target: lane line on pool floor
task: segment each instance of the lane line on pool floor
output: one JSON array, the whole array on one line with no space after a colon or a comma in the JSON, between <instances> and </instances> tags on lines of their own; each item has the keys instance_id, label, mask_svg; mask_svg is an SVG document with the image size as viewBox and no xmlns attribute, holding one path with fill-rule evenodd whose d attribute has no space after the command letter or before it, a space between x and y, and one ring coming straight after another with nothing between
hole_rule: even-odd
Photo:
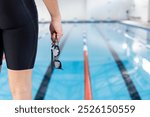
<instances>
[{"instance_id":1,"label":"lane line on pool floor","mask_svg":"<svg viewBox=\"0 0 150 117\"><path fill-rule=\"evenodd\" d=\"M50 63L50 65L48 67L43 79L40 86L34 99L37 100L44 100L48 87L50 83L51 79L54 69L52 66L52 63ZM73 30L73 27L71 27L71 28L64 38L64 39L60 46L60 50L62 51L66 42L68 39L70 35L72 30Z\"/></svg>"},{"instance_id":2,"label":"lane line on pool floor","mask_svg":"<svg viewBox=\"0 0 150 117\"><path fill-rule=\"evenodd\" d=\"M120 58L117 53L113 48L108 41L105 40L108 40L104 34L102 33L98 27L96 27L97 30L102 37L111 53L120 71L126 85L129 93L132 100L141 100L141 98L133 82L130 77L130 75L129 75L127 70Z\"/></svg>"},{"instance_id":3,"label":"lane line on pool floor","mask_svg":"<svg viewBox=\"0 0 150 117\"><path fill-rule=\"evenodd\" d=\"M86 39L84 39L84 45L83 49L84 59L84 91L85 95L84 93L84 99L87 100L92 100L92 89L91 85L90 72L89 67L88 56L88 52L86 43Z\"/></svg>"}]
</instances>

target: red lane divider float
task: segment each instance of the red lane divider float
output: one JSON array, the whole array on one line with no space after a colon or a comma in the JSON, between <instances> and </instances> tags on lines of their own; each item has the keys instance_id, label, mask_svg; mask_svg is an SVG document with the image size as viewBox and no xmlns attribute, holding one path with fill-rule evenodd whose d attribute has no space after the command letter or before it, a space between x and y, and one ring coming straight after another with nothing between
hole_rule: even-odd
<instances>
[{"instance_id":1,"label":"red lane divider float","mask_svg":"<svg viewBox=\"0 0 150 117\"><path fill-rule=\"evenodd\" d=\"M87 100L92 100L92 90L91 86L90 73L89 69L88 56L88 52L86 44L86 40L84 40L84 50L83 48L84 56L84 85L85 83L84 88L85 88L84 91L85 89L84 93L85 91L84 99Z\"/></svg>"}]
</instances>

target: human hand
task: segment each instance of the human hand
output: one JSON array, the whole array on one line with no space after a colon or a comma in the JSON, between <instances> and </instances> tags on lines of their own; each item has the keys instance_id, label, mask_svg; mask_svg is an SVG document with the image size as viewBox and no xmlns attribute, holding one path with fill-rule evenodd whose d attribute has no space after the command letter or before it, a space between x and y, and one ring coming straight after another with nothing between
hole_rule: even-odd
<instances>
[{"instance_id":1,"label":"human hand","mask_svg":"<svg viewBox=\"0 0 150 117\"><path fill-rule=\"evenodd\" d=\"M53 42L55 42L57 38L58 43L63 35L62 26L60 18L53 19L52 17L52 20L50 24L50 28L51 38Z\"/></svg>"}]
</instances>

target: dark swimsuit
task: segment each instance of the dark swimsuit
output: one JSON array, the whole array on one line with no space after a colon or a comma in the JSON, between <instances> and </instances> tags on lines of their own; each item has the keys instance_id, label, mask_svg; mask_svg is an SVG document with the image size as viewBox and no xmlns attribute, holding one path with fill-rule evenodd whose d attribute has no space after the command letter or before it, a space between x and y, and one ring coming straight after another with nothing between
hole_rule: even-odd
<instances>
[{"instance_id":1,"label":"dark swimsuit","mask_svg":"<svg viewBox=\"0 0 150 117\"><path fill-rule=\"evenodd\" d=\"M38 34L38 19L36 6L34 0L0 0L0 64L1 66L2 62L3 53L5 53L6 60L8 69L15 70L19 70L32 69L34 66L37 48Z\"/></svg>"}]
</instances>

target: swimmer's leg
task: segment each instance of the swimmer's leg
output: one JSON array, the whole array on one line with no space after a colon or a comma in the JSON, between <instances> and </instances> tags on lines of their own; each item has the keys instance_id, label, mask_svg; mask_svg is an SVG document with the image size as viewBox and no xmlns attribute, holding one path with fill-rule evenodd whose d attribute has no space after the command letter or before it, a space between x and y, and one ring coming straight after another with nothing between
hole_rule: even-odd
<instances>
[{"instance_id":1,"label":"swimmer's leg","mask_svg":"<svg viewBox=\"0 0 150 117\"><path fill-rule=\"evenodd\" d=\"M12 70L8 69L8 71L9 83L12 94L13 99L16 100L31 100L32 98L32 69L26 70Z\"/></svg>"}]
</instances>

